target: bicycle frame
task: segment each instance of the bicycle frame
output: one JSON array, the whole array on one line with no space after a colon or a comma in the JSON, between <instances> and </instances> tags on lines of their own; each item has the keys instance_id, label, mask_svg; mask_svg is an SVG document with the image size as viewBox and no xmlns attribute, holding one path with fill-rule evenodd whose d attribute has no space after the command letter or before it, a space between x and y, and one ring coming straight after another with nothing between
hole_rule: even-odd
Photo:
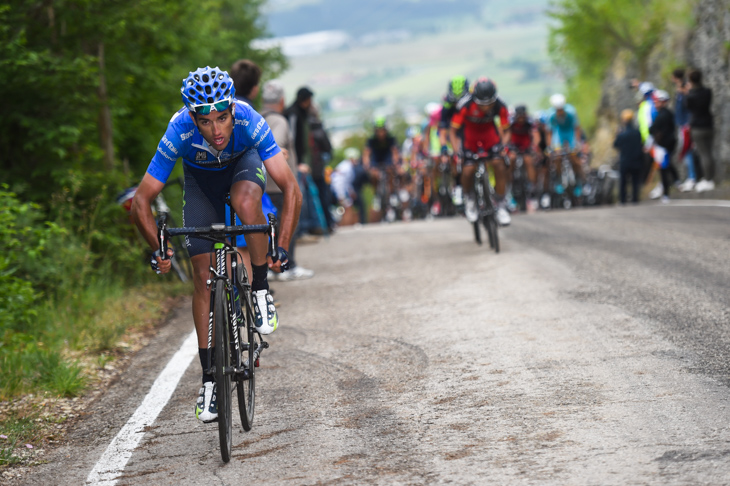
<instances>
[{"instance_id":1,"label":"bicycle frame","mask_svg":"<svg viewBox=\"0 0 730 486\"><path fill-rule=\"evenodd\" d=\"M215 281L224 280L227 296L227 312L230 317L229 322L231 326L230 330L235 351L235 362L231 369L224 370L224 374L230 374L241 379L250 379L250 371L243 366L240 355L241 347L238 329L238 316L233 309L234 301L233 284L238 288L239 296L249 295L248 277L244 266L240 266L243 272L243 280L245 287L241 285L241 280L238 276L239 268L237 251L228 240L231 237L253 233L268 233L270 237L269 249L274 260L278 260L278 238L276 232L277 218L272 214L268 215L269 223L265 225L226 226L225 224L214 224L208 227L195 227L167 228L166 215L163 214L158 225L159 229L158 238L162 255L166 255L169 238L178 235L193 236L211 241L214 245L215 268L211 260L210 277L207 281L207 289L211 292L207 342L207 367L206 374L214 375L216 370L212 362L211 350L213 341L215 290ZM254 353L256 360L266 346L263 341ZM227 256L231 254L231 266L230 277L227 266ZM245 304L249 310L252 304L246 298ZM232 212L231 223L235 222Z\"/></svg>"}]
</instances>

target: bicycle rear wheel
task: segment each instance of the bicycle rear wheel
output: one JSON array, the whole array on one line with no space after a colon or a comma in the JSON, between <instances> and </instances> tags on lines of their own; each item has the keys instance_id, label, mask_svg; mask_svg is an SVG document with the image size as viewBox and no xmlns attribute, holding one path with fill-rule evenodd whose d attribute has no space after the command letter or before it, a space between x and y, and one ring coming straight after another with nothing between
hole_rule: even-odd
<instances>
[{"instance_id":1,"label":"bicycle rear wheel","mask_svg":"<svg viewBox=\"0 0 730 486\"><path fill-rule=\"evenodd\" d=\"M231 402L232 398L231 381L231 375L226 373L226 369L230 369L231 358L230 339L230 330L227 300L228 294L223 280L217 280L215 286L215 296L214 317L216 350L215 357L215 379L217 391L218 424L221 453L222 460L227 463L230 459L232 444L232 413Z\"/></svg>"},{"instance_id":2,"label":"bicycle rear wheel","mask_svg":"<svg viewBox=\"0 0 730 486\"><path fill-rule=\"evenodd\" d=\"M239 412L242 425L244 431L250 431L253 423L255 406L255 373L256 363L254 359L254 353L260 343L260 338L254 330L254 319L252 310L247 298L242 302L245 312L245 316L246 322L243 327L239 328L240 337L243 347L243 359L248 371L247 377L238 379L237 384L237 393Z\"/></svg>"}]
</instances>

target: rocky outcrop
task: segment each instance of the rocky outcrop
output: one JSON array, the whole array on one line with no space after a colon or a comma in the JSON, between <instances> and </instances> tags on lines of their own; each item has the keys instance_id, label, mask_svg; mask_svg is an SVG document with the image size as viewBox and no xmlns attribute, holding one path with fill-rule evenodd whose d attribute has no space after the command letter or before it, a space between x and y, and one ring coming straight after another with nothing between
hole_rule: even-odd
<instances>
[{"instance_id":1,"label":"rocky outcrop","mask_svg":"<svg viewBox=\"0 0 730 486\"><path fill-rule=\"evenodd\" d=\"M661 42L654 50L642 71L631 54L626 52L618 53L604 80L593 141L594 159L601 163L610 162L617 157L611 147L618 125L618 114L625 108L635 109L637 105L636 93L630 88L630 80L636 78L650 81L658 87L673 93L673 86L670 79L671 69L680 66L702 70L706 86L713 90L713 112L715 116L715 134L714 153L720 178L730 179L730 86L730 0L700 0L694 10L695 22L691 23L683 22L676 25L669 24Z\"/></svg>"},{"instance_id":2,"label":"rocky outcrop","mask_svg":"<svg viewBox=\"0 0 730 486\"><path fill-rule=\"evenodd\" d=\"M719 177L730 178L730 172L728 168L730 161L730 0L702 0L696 9L697 23L690 38L687 51L687 64L702 71L704 79L704 84L713 90L713 110L715 125L714 152L716 163L718 163Z\"/></svg>"}]
</instances>

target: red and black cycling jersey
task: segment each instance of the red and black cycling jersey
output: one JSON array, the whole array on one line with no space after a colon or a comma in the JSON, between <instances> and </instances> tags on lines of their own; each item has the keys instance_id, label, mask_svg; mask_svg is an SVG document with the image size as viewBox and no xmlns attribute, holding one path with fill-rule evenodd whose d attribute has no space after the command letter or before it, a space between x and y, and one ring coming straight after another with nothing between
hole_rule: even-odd
<instances>
[{"instance_id":1,"label":"red and black cycling jersey","mask_svg":"<svg viewBox=\"0 0 730 486\"><path fill-rule=\"evenodd\" d=\"M498 130L497 123L506 129L508 125L508 109L499 98L486 112L469 97L469 99L464 99L459 104L459 111L453 116L450 127L458 129L463 127L464 131L463 140L464 150L476 152L480 149L488 150L501 142L501 138Z\"/></svg>"},{"instance_id":2,"label":"red and black cycling jersey","mask_svg":"<svg viewBox=\"0 0 730 486\"><path fill-rule=\"evenodd\" d=\"M527 151L533 146L533 133L535 129L535 123L529 118L527 118L521 122L517 122L513 120L512 124L510 126L511 142L519 151Z\"/></svg>"}]
</instances>

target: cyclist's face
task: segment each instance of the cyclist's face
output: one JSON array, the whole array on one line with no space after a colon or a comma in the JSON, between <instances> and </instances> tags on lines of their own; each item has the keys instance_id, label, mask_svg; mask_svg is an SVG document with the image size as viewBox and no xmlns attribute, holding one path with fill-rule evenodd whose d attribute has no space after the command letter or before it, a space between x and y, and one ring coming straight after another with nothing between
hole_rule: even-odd
<instances>
[{"instance_id":1,"label":"cyclist's face","mask_svg":"<svg viewBox=\"0 0 730 486\"><path fill-rule=\"evenodd\" d=\"M207 115L198 114L196 124L201 134L208 143L216 150L222 150L227 146L230 141L233 130L233 119L230 109L221 112L213 111Z\"/></svg>"},{"instance_id":2,"label":"cyclist's face","mask_svg":"<svg viewBox=\"0 0 730 486\"><path fill-rule=\"evenodd\" d=\"M484 105L478 104L477 105L480 111L485 113L491 111L494 105L494 102Z\"/></svg>"},{"instance_id":3,"label":"cyclist's face","mask_svg":"<svg viewBox=\"0 0 730 486\"><path fill-rule=\"evenodd\" d=\"M383 139L386 137L387 133L386 129L384 128L376 128L376 130L375 132L377 137L381 139Z\"/></svg>"},{"instance_id":4,"label":"cyclist's face","mask_svg":"<svg viewBox=\"0 0 730 486\"><path fill-rule=\"evenodd\" d=\"M556 109L556 114L558 118L562 119L564 118L566 113L565 110L566 109Z\"/></svg>"}]
</instances>

